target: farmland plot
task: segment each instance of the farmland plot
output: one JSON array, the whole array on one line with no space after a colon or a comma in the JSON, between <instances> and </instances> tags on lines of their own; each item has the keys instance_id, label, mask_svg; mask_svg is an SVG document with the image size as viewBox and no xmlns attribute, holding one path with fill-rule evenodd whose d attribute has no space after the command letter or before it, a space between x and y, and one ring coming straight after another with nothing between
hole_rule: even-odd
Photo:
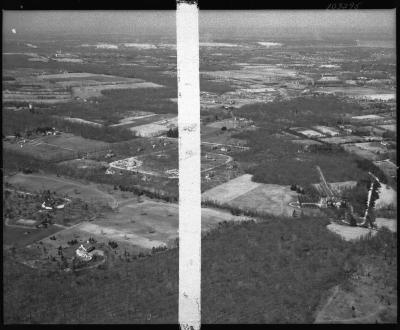
<instances>
[{"instance_id":1,"label":"farmland plot","mask_svg":"<svg viewBox=\"0 0 400 330\"><path fill-rule=\"evenodd\" d=\"M288 204L291 202L297 201L297 192L291 191L289 186L284 186L272 184L264 184L251 181L252 175L246 174L241 176L209 190L202 194L202 200L208 200L227 205L244 210L251 210L264 213L269 213L275 215L291 216L294 208Z\"/></svg>"},{"instance_id":2,"label":"farmland plot","mask_svg":"<svg viewBox=\"0 0 400 330\"><path fill-rule=\"evenodd\" d=\"M93 97L100 97L103 90L127 89L148 88L159 88L164 86L150 82L134 82L132 83L108 84L91 86L81 87L72 87L72 95L75 97L79 97L85 99Z\"/></svg>"},{"instance_id":3,"label":"farmland plot","mask_svg":"<svg viewBox=\"0 0 400 330\"><path fill-rule=\"evenodd\" d=\"M22 153L27 154L35 158L53 161L60 161L78 157L79 153L84 153L104 150L108 148L109 144L101 141L93 140L84 138L67 133L64 133L60 135L52 135L40 137L33 140L26 140L26 143L20 144L18 143L4 142L5 149L10 149Z\"/></svg>"},{"instance_id":4,"label":"farmland plot","mask_svg":"<svg viewBox=\"0 0 400 330\"><path fill-rule=\"evenodd\" d=\"M84 184L80 182L48 175L32 174L27 175L19 173L6 180L17 187L21 187L29 191L35 191L47 189L61 195L66 194L71 197L79 198L84 200L97 202L114 207L118 204L116 199L111 195L101 190L93 184Z\"/></svg>"},{"instance_id":5,"label":"farmland plot","mask_svg":"<svg viewBox=\"0 0 400 330\"><path fill-rule=\"evenodd\" d=\"M177 126L177 117L174 117L169 119L165 119L147 124L132 127L129 129L137 135L137 136L146 137L151 137L160 135L165 133L170 129L175 129Z\"/></svg>"}]
</instances>

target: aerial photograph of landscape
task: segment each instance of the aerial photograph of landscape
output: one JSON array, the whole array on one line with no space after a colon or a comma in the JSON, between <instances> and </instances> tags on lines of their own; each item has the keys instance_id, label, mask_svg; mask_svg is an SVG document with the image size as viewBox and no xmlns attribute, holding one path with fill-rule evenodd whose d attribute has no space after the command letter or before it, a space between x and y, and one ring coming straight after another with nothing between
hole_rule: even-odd
<instances>
[{"instance_id":1,"label":"aerial photograph of landscape","mask_svg":"<svg viewBox=\"0 0 400 330\"><path fill-rule=\"evenodd\" d=\"M199 10L201 174L201 324L226 324L397 323L397 215L396 10L310 11L213 11ZM3 323L13 324L178 324L179 283L179 154L176 10L152 11L26 11L3 11L2 88L3 224Z\"/></svg>"}]
</instances>

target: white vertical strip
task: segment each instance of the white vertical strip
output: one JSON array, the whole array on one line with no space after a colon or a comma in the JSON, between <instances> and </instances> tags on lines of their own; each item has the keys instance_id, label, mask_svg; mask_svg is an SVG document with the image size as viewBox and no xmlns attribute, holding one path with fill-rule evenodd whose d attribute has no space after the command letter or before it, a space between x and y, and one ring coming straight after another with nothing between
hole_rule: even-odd
<instances>
[{"instance_id":1,"label":"white vertical strip","mask_svg":"<svg viewBox=\"0 0 400 330\"><path fill-rule=\"evenodd\" d=\"M201 253L201 212L200 147L200 97L199 74L199 43L198 10L197 5L178 1L176 14L177 34L177 64L178 86L178 118L179 140L179 322L182 329L200 329L201 316L200 311Z\"/></svg>"}]
</instances>

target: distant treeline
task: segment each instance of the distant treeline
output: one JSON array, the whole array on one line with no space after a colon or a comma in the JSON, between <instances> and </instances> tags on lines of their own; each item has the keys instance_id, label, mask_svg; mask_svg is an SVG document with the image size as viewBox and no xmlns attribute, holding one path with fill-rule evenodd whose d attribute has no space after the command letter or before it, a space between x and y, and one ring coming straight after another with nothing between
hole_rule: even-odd
<instances>
[{"instance_id":1,"label":"distant treeline","mask_svg":"<svg viewBox=\"0 0 400 330\"><path fill-rule=\"evenodd\" d=\"M347 114L360 114L362 109L358 104L344 102L332 95L322 95L313 97L300 97L285 101L277 101L269 103L260 103L245 105L234 111L235 115L247 118L253 120L259 127L268 127L272 129L290 127L291 125L308 127L314 125L334 125L340 122L340 116Z\"/></svg>"}]
</instances>

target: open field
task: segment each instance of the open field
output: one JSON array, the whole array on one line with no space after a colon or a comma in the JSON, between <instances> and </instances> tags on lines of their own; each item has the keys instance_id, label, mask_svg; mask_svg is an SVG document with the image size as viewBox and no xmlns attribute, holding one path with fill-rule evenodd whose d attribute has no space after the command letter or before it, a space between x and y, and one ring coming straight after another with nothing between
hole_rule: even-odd
<instances>
[{"instance_id":1,"label":"open field","mask_svg":"<svg viewBox=\"0 0 400 330\"><path fill-rule=\"evenodd\" d=\"M262 213L266 213L279 216L292 216L294 210L295 209L288 204L297 200L297 193L290 190L290 187L270 184L261 184L260 186L228 202L231 205L240 209L256 211Z\"/></svg>"},{"instance_id":2,"label":"open field","mask_svg":"<svg viewBox=\"0 0 400 330\"><path fill-rule=\"evenodd\" d=\"M86 244L90 239L100 250L109 249L109 242L114 242L118 245L112 247L112 259L117 258L124 260L147 254L155 249L175 247L178 234L178 205L170 203L156 201L135 197L134 198L120 199L118 209L112 212L107 212L95 218L68 226L62 226L56 225L50 226L50 230L45 229L41 230L28 228L29 240L20 232L16 232L13 227L8 228L7 232L10 236L6 243L15 248L21 248L15 256L17 260L33 268L50 269L57 265L58 259L61 263L59 250L62 250L62 255L72 262L77 247L81 244ZM202 231L208 231L217 227L220 222L232 221L237 222L249 220L249 217L235 216L225 211L206 208L202 208ZM113 264L112 260L107 260L108 265Z\"/></svg>"},{"instance_id":3,"label":"open field","mask_svg":"<svg viewBox=\"0 0 400 330\"><path fill-rule=\"evenodd\" d=\"M156 114L150 112L142 111L131 111L130 113L129 111L129 116L125 117L120 120L119 119L119 123L111 125L112 126L125 126L137 123L139 120L143 120L145 118L156 116Z\"/></svg>"},{"instance_id":4,"label":"open field","mask_svg":"<svg viewBox=\"0 0 400 330\"><path fill-rule=\"evenodd\" d=\"M117 207L117 200L111 195L97 188L95 184L86 184L76 181L70 179L66 179L50 175L31 174L27 175L20 173L6 179L6 181L17 187L21 187L29 191L35 191L47 189L51 191L54 191L61 195L66 194L71 197L80 198L87 201L95 201L113 207Z\"/></svg>"},{"instance_id":5,"label":"open field","mask_svg":"<svg viewBox=\"0 0 400 330\"><path fill-rule=\"evenodd\" d=\"M381 183L381 187L378 192L379 192L379 197L375 202L375 208L378 209L384 208L389 206L397 208L397 191L388 185Z\"/></svg>"},{"instance_id":6,"label":"open field","mask_svg":"<svg viewBox=\"0 0 400 330\"><path fill-rule=\"evenodd\" d=\"M233 137L234 134L237 133L237 130L227 131L221 131L221 129L213 127L209 125L201 125L201 140L202 148L206 147L210 149L214 148L220 151L222 147L229 148L236 151L245 150L247 147L248 149L246 140L241 139Z\"/></svg>"},{"instance_id":7,"label":"open field","mask_svg":"<svg viewBox=\"0 0 400 330\"><path fill-rule=\"evenodd\" d=\"M98 127L102 127L103 125L99 123L92 121L85 120L80 118L64 117L62 117L64 120L76 123L79 123L92 126Z\"/></svg>"},{"instance_id":8,"label":"open field","mask_svg":"<svg viewBox=\"0 0 400 330\"><path fill-rule=\"evenodd\" d=\"M152 124L159 124L164 125L175 122L177 117L173 114L158 114L149 112L139 111L137 112L141 115L135 115L135 111L129 111L123 114L124 117L120 119L118 123L110 125L112 127L116 127L129 128L133 131L135 131L135 127L139 127L139 132L141 127L151 127Z\"/></svg>"},{"instance_id":9,"label":"open field","mask_svg":"<svg viewBox=\"0 0 400 330\"><path fill-rule=\"evenodd\" d=\"M4 148L14 150L20 153L26 154L32 157L52 161L59 161L76 157L81 153L87 153L87 152L103 150L108 148L109 144L104 142L90 139L86 139L82 137L67 133L63 133L60 135L50 135L36 138L31 140L27 139L25 143L7 142L9 141L3 143Z\"/></svg>"},{"instance_id":10,"label":"open field","mask_svg":"<svg viewBox=\"0 0 400 330\"><path fill-rule=\"evenodd\" d=\"M379 125L379 127L380 127L391 132L396 132L396 125L392 124L387 124L389 125Z\"/></svg>"},{"instance_id":11,"label":"open field","mask_svg":"<svg viewBox=\"0 0 400 330\"><path fill-rule=\"evenodd\" d=\"M49 91L39 91L35 88L29 88L29 87L24 90L16 91L3 91L2 95L3 97L3 102L14 102L40 104L51 104L71 102L72 98L71 94L61 89Z\"/></svg>"},{"instance_id":12,"label":"open field","mask_svg":"<svg viewBox=\"0 0 400 330\"><path fill-rule=\"evenodd\" d=\"M223 166L228 164L232 161L232 157L223 154L213 153L205 153L201 155L201 172L204 172L211 171L219 167L223 167Z\"/></svg>"},{"instance_id":13,"label":"open field","mask_svg":"<svg viewBox=\"0 0 400 330\"><path fill-rule=\"evenodd\" d=\"M202 194L202 200L215 200L221 203L226 203L242 195L243 195L260 186L260 184L255 182L251 181L252 176L248 174L245 174L228 182L218 186L212 189L207 191Z\"/></svg>"},{"instance_id":14,"label":"open field","mask_svg":"<svg viewBox=\"0 0 400 330\"><path fill-rule=\"evenodd\" d=\"M57 146L46 144L45 143L33 144L29 143L22 145L16 143L4 142L3 146L5 150L15 151L16 152L27 156L42 160L51 161L62 161L62 160L75 158L77 155L75 151L70 149L61 148Z\"/></svg>"},{"instance_id":15,"label":"open field","mask_svg":"<svg viewBox=\"0 0 400 330\"><path fill-rule=\"evenodd\" d=\"M389 160L383 160L381 161L375 161L374 164L375 165L381 169L386 175L390 177L391 176L396 177L397 175L397 165Z\"/></svg>"},{"instance_id":16,"label":"open field","mask_svg":"<svg viewBox=\"0 0 400 330\"><path fill-rule=\"evenodd\" d=\"M356 241L367 237L376 235L381 228L384 227L393 232L397 232L397 220L393 219L376 218L376 224L378 230L361 227L354 227L340 224L336 223L332 223L327 226L328 230L329 230L338 235L347 241Z\"/></svg>"},{"instance_id":17,"label":"open field","mask_svg":"<svg viewBox=\"0 0 400 330\"><path fill-rule=\"evenodd\" d=\"M292 216L294 208L288 204L291 202L297 201L297 193L290 190L290 187L271 184L264 184L251 181L252 175L246 174L218 186L207 191L202 194L202 200L214 201L221 204L226 204L235 208L239 208L243 210L254 210L261 213L267 213L275 215L288 216Z\"/></svg>"},{"instance_id":18,"label":"open field","mask_svg":"<svg viewBox=\"0 0 400 330\"><path fill-rule=\"evenodd\" d=\"M173 118L164 119L159 121L155 121L151 123L132 127L129 129L133 132L138 136L145 137L150 137L160 135L165 133L170 129L175 129L177 126L177 117L173 117Z\"/></svg>"},{"instance_id":19,"label":"open field","mask_svg":"<svg viewBox=\"0 0 400 330\"><path fill-rule=\"evenodd\" d=\"M383 156L376 153L371 150L364 148L365 144L361 143L357 143L353 144L354 143L343 144L344 151L345 150L350 153L353 153L363 158L373 161L381 160Z\"/></svg>"},{"instance_id":20,"label":"open field","mask_svg":"<svg viewBox=\"0 0 400 330\"><path fill-rule=\"evenodd\" d=\"M301 128L292 128L290 129L309 138L320 138L325 136L325 135L317 131L309 129Z\"/></svg>"},{"instance_id":21,"label":"open field","mask_svg":"<svg viewBox=\"0 0 400 330\"><path fill-rule=\"evenodd\" d=\"M121 254L126 250L134 254L160 246L171 246L178 235L178 204L155 201L146 198L114 191L112 194L94 184L85 184L75 181L51 176L18 174L6 180L16 187L32 192L44 189L54 191L60 196L65 195L71 198L79 198L85 201L110 206L113 210L104 211L101 216L97 216L88 222L87 221L70 226L56 234L56 240L50 240L50 233L43 243L57 249L59 245L68 247L67 242L73 240L77 234L83 242L92 236L99 242L106 244L111 240L118 242L119 246L116 253ZM220 221L242 221L248 218L235 216L226 211L202 208L202 222L203 230L207 230L216 226Z\"/></svg>"},{"instance_id":22,"label":"open field","mask_svg":"<svg viewBox=\"0 0 400 330\"><path fill-rule=\"evenodd\" d=\"M92 81L104 82L117 81L129 81L134 79L102 74L95 74L84 72L66 72L68 73L50 74L43 74L39 76L40 79L45 80L49 80L53 82L72 81L83 81L83 82L87 81L91 82ZM139 81L141 80L136 80Z\"/></svg>"},{"instance_id":23,"label":"open field","mask_svg":"<svg viewBox=\"0 0 400 330\"><path fill-rule=\"evenodd\" d=\"M95 97L99 97L102 95L102 91L111 90L119 90L117 89L125 90L130 89L153 88L159 88L164 86L150 82L134 82L132 83L126 83L103 85L92 86L80 87L72 87L72 96L77 97L84 99Z\"/></svg>"},{"instance_id":24,"label":"open field","mask_svg":"<svg viewBox=\"0 0 400 330\"><path fill-rule=\"evenodd\" d=\"M123 77L112 75L87 73L85 72L72 72L52 74L37 74L30 72L25 73L16 71L8 70L8 74L16 79L12 82L7 83L3 92L3 100L10 102L54 103L67 102L72 101L73 98L78 98L85 99L102 96L102 91L113 90L122 90L151 88L159 88L164 86L152 82L148 82L142 79Z\"/></svg>"},{"instance_id":25,"label":"open field","mask_svg":"<svg viewBox=\"0 0 400 330\"><path fill-rule=\"evenodd\" d=\"M325 87L317 88L316 91L326 93L331 93L339 95L344 95L348 97L359 99L382 100L390 100L395 99L396 95L392 90L384 89L380 89L360 87L351 87L347 86L345 87Z\"/></svg>"},{"instance_id":26,"label":"open field","mask_svg":"<svg viewBox=\"0 0 400 330\"><path fill-rule=\"evenodd\" d=\"M340 133L337 129L333 127L330 127L319 125L312 127L315 129L326 135L331 136L336 136L340 134Z\"/></svg>"},{"instance_id":27,"label":"open field","mask_svg":"<svg viewBox=\"0 0 400 330\"><path fill-rule=\"evenodd\" d=\"M50 226L46 228L36 229L35 227L31 229L24 228L10 227L3 224L3 248L6 249L10 247L15 246L16 248L23 247L29 244L32 244L44 238L54 234L64 229L56 226Z\"/></svg>"}]
</instances>

